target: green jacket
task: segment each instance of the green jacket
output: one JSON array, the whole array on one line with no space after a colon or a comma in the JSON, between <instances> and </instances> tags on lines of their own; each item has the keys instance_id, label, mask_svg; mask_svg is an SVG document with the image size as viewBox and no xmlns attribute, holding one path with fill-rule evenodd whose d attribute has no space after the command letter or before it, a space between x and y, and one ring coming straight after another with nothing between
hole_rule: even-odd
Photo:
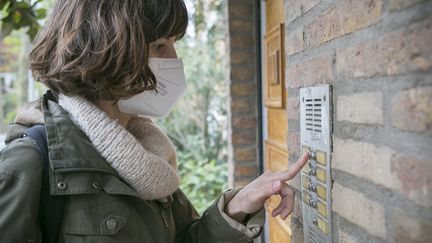
<instances>
[{"instance_id":1,"label":"green jacket","mask_svg":"<svg viewBox=\"0 0 432 243\"><path fill-rule=\"evenodd\" d=\"M247 242L261 234L264 217L264 210L252 215L245 225L238 223L223 212L224 205L233 197L238 190L229 190L223 193L200 217L183 192L179 189L166 199L146 201L140 199L135 191L119 177L116 172L96 150L86 136L70 119L67 112L58 105L55 100L46 95L41 100L27 104L18 115L14 123L10 125L6 141L7 145L0 154L0 243L40 242L41 237L37 221L41 183L42 159L32 138L20 137L25 129L35 124L45 123L47 131L47 138L51 169L49 177L51 195L66 195L65 209L58 241L70 243L111 242L131 243L146 242L156 243L183 242Z\"/></svg>"}]
</instances>

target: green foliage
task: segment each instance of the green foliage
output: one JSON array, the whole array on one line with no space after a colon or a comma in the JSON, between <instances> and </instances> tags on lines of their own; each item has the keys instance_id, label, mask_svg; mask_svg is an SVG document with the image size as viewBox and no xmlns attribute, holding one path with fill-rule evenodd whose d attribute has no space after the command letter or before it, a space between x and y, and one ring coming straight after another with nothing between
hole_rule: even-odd
<instances>
[{"instance_id":1,"label":"green foliage","mask_svg":"<svg viewBox=\"0 0 432 243\"><path fill-rule=\"evenodd\" d=\"M218 163L214 160L208 161L184 160L180 162L179 168L181 179L181 188L188 196L199 213L202 214L207 207L214 201L226 186L227 182L227 163Z\"/></svg>"},{"instance_id":2,"label":"green foliage","mask_svg":"<svg viewBox=\"0 0 432 243\"><path fill-rule=\"evenodd\" d=\"M28 0L4 0L0 2L1 35L6 36L10 34L13 30L17 30L23 28L27 28L27 33L30 38L34 39L40 28L40 24L37 21L46 17L46 9L37 7L42 0L36 0L32 1Z\"/></svg>"},{"instance_id":3,"label":"green foliage","mask_svg":"<svg viewBox=\"0 0 432 243\"><path fill-rule=\"evenodd\" d=\"M7 93L3 95L4 100L3 109L4 107L4 112L6 115L3 121L4 124L8 124L11 123L14 119L16 115L16 109L17 109L16 105L18 102L18 95L15 93Z\"/></svg>"},{"instance_id":4,"label":"green foliage","mask_svg":"<svg viewBox=\"0 0 432 243\"><path fill-rule=\"evenodd\" d=\"M225 19L223 12L223 2L218 0L198 0L193 2L193 12L189 8L191 21L186 36L176 44L178 56L183 59L188 87L187 94L176 106L167 118L158 122L172 140L177 149L179 169L182 178L181 187L193 203L199 213L203 212L227 186L226 133L227 127L226 123L227 91L225 83L226 76L225 39L226 34Z\"/></svg>"}]
</instances>

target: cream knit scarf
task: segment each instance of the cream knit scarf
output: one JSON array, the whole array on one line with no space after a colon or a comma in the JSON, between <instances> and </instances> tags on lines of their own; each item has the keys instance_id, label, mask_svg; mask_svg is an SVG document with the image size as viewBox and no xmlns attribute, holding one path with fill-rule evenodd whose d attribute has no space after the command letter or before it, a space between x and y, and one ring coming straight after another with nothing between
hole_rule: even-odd
<instances>
[{"instance_id":1,"label":"cream knit scarf","mask_svg":"<svg viewBox=\"0 0 432 243\"><path fill-rule=\"evenodd\" d=\"M140 197L146 200L158 199L169 196L178 188L180 179L177 170L175 150L170 140L150 119L134 117L130 119L127 125L127 129L121 126L118 122L111 119L108 115L86 99L79 97L74 97L66 96L61 94L59 98L59 105L63 107L70 115L73 121L89 138L92 143L100 153L125 181L136 190Z\"/></svg>"}]
</instances>

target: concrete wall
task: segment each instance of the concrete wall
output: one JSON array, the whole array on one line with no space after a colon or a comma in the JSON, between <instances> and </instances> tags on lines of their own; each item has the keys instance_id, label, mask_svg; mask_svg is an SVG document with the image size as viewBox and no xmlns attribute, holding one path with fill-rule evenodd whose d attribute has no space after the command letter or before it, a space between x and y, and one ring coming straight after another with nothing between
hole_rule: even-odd
<instances>
[{"instance_id":1,"label":"concrete wall","mask_svg":"<svg viewBox=\"0 0 432 243\"><path fill-rule=\"evenodd\" d=\"M334 182L332 190L333 204L333 231L336 242L430 242L432 238L432 27L432 1L410 0L285 0L286 22L286 78L288 93L287 112L289 119L288 143L290 162L296 161L300 154L299 141L300 132L299 115L299 88L327 83L333 85L333 143L332 174ZM297 200L292 222L293 242L303 242L302 216L299 198ZM300 196L300 176L293 183L297 189L297 195Z\"/></svg>"}]
</instances>

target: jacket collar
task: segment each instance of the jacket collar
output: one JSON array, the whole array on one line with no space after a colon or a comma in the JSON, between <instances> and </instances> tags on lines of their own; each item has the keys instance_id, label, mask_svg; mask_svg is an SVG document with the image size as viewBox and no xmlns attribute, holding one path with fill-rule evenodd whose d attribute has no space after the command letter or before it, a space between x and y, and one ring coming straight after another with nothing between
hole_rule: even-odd
<instances>
[{"instance_id":1,"label":"jacket collar","mask_svg":"<svg viewBox=\"0 0 432 243\"><path fill-rule=\"evenodd\" d=\"M52 91L48 91L41 100L41 106L44 118L46 128L49 157L51 170L57 173L62 173L82 171L97 171L118 175L116 171L110 166L94 147L85 134L73 123L68 114L58 103L58 99Z\"/></svg>"}]
</instances>

